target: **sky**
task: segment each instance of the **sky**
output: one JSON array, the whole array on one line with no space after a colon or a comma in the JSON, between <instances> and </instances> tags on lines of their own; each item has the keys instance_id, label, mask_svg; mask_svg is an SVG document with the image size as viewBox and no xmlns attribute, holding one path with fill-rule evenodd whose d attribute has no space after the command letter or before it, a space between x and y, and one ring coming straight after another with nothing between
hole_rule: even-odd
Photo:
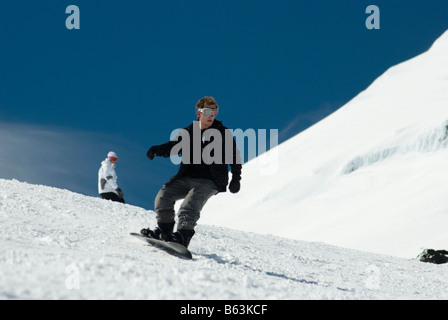
<instances>
[{"instance_id":1,"label":"sky","mask_svg":"<svg viewBox=\"0 0 448 320\"><path fill-rule=\"evenodd\" d=\"M217 118L231 129L278 129L279 144L297 134L347 103L390 67L425 52L448 27L448 2L444 0L372 0L316 1L280 0L182 0L162 1L136 0L129 2L110 0L64 0L24 1L0 2L0 177L64 188L97 197L97 172L108 151L113 150L120 156L116 171L127 202L151 210L156 192L178 169L169 159L157 158L152 161L145 159L148 147L168 142L173 129L187 127L195 118L194 105L203 96L214 96L221 107ZM380 29L368 29L366 8L372 4L378 6ZM70 4L79 7L79 29L68 29L65 23L70 14L65 11Z\"/></svg>"}]
</instances>

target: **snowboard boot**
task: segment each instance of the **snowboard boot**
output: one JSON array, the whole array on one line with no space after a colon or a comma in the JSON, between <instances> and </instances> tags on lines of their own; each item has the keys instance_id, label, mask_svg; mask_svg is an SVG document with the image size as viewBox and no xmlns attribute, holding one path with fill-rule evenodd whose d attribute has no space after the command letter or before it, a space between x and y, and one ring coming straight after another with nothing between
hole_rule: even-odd
<instances>
[{"instance_id":1,"label":"snowboard boot","mask_svg":"<svg viewBox=\"0 0 448 320\"><path fill-rule=\"evenodd\" d=\"M190 242L195 232L194 230L180 229L179 230L172 234L172 240L170 241L178 243L188 248Z\"/></svg>"},{"instance_id":2,"label":"snowboard boot","mask_svg":"<svg viewBox=\"0 0 448 320\"><path fill-rule=\"evenodd\" d=\"M158 223L158 227L157 227L153 230L152 230L148 228L146 229L142 229L140 232L142 235L160 240L170 241L166 239L168 239L171 237L175 223L174 222L172 223Z\"/></svg>"},{"instance_id":3,"label":"snowboard boot","mask_svg":"<svg viewBox=\"0 0 448 320\"><path fill-rule=\"evenodd\" d=\"M153 230L149 229L150 228L145 228L140 231L140 232L143 236L151 238L160 239L161 231L159 227L157 227Z\"/></svg>"}]
</instances>

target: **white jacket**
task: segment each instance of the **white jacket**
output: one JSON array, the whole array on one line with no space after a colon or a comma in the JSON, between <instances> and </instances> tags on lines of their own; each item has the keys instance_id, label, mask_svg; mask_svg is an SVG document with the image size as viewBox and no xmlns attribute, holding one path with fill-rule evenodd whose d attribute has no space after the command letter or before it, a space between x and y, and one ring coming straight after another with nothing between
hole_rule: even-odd
<instances>
[{"instance_id":1,"label":"white jacket","mask_svg":"<svg viewBox=\"0 0 448 320\"><path fill-rule=\"evenodd\" d=\"M109 159L105 159L102 163L101 167L98 173L98 190L99 194L106 193L114 193L118 195L117 188L118 190L117 177L115 170L114 171L115 165Z\"/></svg>"}]
</instances>

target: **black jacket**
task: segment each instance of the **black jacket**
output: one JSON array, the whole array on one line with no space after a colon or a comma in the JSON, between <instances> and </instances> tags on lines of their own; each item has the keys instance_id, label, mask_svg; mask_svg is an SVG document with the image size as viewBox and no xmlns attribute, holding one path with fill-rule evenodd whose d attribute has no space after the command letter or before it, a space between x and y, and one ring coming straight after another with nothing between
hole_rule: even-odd
<instances>
[{"instance_id":1,"label":"black jacket","mask_svg":"<svg viewBox=\"0 0 448 320\"><path fill-rule=\"evenodd\" d=\"M216 129L214 133L219 132L221 136L222 148L222 159L218 158L219 153L211 164L204 164L203 158L201 164L202 168L210 170L210 177L214 182L219 192L226 192L228 183L228 167L230 166L233 180L240 181L242 168L239 150L237 148L235 140L230 131L219 120L215 120L209 129L203 130L200 135L202 141L196 141L197 146L201 145L201 157L203 152L206 147L215 141L213 135L208 141L202 137L207 136L207 130L212 129ZM178 173L169 180L171 181L183 177L191 171L189 167L193 162L193 160L197 160L198 155L194 158L193 150L194 138L199 139L199 124L196 122L183 129L184 131L179 133L178 137L174 140L158 146L151 147L148 151L148 158L152 158L153 156L170 157L173 147L180 148L179 142L184 142L183 146L189 147L189 151L190 157L187 156L188 152L182 154L182 161L180 165ZM215 157L215 149L210 146L206 153L211 149L210 156ZM181 140L186 137L185 133L188 133L189 139L188 143ZM225 153L230 151L230 142L232 145L232 155ZM211 146L217 147L219 140ZM183 150L175 150L180 154ZM226 146L226 137L229 145Z\"/></svg>"}]
</instances>

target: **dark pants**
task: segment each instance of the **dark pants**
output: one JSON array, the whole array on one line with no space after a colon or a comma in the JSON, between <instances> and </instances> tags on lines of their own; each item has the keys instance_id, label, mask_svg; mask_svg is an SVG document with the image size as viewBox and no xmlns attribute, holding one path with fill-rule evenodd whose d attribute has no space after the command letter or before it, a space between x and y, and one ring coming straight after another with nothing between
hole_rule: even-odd
<instances>
[{"instance_id":1,"label":"dark pants","mask_svg":"<svg viewBox=\"0 0 448 320\"><path fill-rule=\"evenodd\" d=\"M103 199L108 200L114 201L116 202L125 203L124 199L119 197L118 195L112 192L110 193L104 193L100 194Z\"/></svg>"},{"instance_id":2,"label":"dark pants","mask_svg":"<svg viewBox=\"0 0 448 320\"><path fill-rule=\"evenodd\" d=\"M203 207L210 197L218 193L217 187L213 181L208 179L198 179L186 177L185 178L177 179L166 184L162 188L158 193L155 200L155 208L158 223L173 223L175 220L175 213L174 206L176 201L179 200L184 199L178 213L178 225L177 229L193 230L200 217L200 213Z\"/></svg>"}]
</instances>

